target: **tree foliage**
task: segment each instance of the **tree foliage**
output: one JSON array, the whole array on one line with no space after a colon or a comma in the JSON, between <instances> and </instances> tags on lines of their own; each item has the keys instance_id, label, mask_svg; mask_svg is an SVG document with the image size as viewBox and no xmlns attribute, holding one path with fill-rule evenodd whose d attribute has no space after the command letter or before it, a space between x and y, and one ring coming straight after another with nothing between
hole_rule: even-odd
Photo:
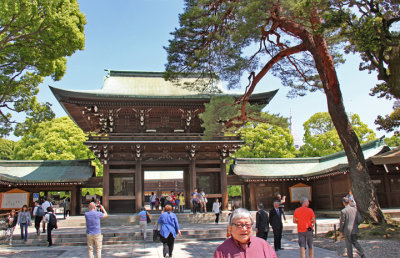
<instances>
[{"instance_id":1,"label":"tree foliage","mask_svg":"<svg viewBox=\"0 0 400 258\"><path fill-rule=\"evenodd\" d=\"M330 16L332 9L331 1L321 0L244 0L240 1L230 0L185 0L185 11L179 16L180 26L173 33L173 38L166 49L168 54L168 62L166 66L166 78L172 79L194 73L200 76L221 79L227 82L229 88L240 86L243 75L248 75L249 81L244 94L234 104L241 104L240 115L235 118L244 121L249 118L246 108L251 95L260 81L269 71L279 77L283 85L291 87L290 96L303 95L310 91L322 90L327 98L328 110L342 142L349 162L352 187L360 212L374 222L384 222L385 220L379 206L374 188L369 176L367 166L357 137L346 114L335 66L343 61L338 51L342 37Z\"/></svg>"},{"instance_id":2,"label":"tree foliage","mask_svg":"<svg viewBox=\"0 0 400 258\"><path fill-rule=\"evenodd\" d=\"M400 139L399 135L395 135L391 137L385 139L385 143L389 146L391 147L395 147L400 146Z\"/></svg>"},{"instance_id":3,"label":"tree foliage","mask_svg":"<svg viewBox=\"0 0 400 258\"><path fill-rule=\"evenodd\" d=\"M240 149L234 154L234 157L243 158L292 158L296 156L296 149L294 146L293 137L290 133L289 129L278 126L265 123L261 123L257 124L253 123L249 123L238 131L239 132L244 143Z\"/></svg>"},{"instance_id":4,"label":"tree foliage","mask_svg":"<svg viewBox=\"0 0 400 258\"><path fill-rule=\"evenodd\" d=\"M343 146L331 119L327 112L321 112L313 115L303 124L305 133L303 140L305 144L300 149L301 156L308 157L319 157L335 153L343 150ZM377 139L374 131L368 128L366 124L361 121L359 115L355 114L351 114L350 117L353 128L361 144Z\"/></svg>"},{"instance_id":5,"label":"tree foliage","mask_svg":"<svg viewBox=\"0 0 400 258\"><path fill-rule=\"evenodd\" d=\"M95 159L93 163L96 168L96 172L98 176L102 176L102 166L100 162L84 143L86 141L87 137L83 131L68 117L61 117L45 122L39 123L35 129L27 132L15 146L15 159L28 160L66 160L89 159Z\"/></svg>"},{"instance_id":6,"label":"tree foliage","mask_svg":"<svg viewBox=\"0 0 400 258\"><path fill-rule=\"evenodd\" d=\"M36 98L38 91L38 85L42 82L44 77L50 76L55 80L61 79L66 70L67 56L71 56L76 50L83 50L85 41L84 28L86 22L84 14L80 12L78 2L74 0L1 0L0 5L0 125L0 135L9 135L16 124L15 135L20 136L29 128L40 122L55 117L50 108L50 103L39 103ZM18 123L12 116L21 112L26 116L26 122Z\"/></svg>"},{"instance_id":7,"label":"tree foliage","mask_svg":"<svg viewBox=\"0 0 400 258\"><path fill-rule=\"evenodd\" d=\"M380 82L371 90L371 94L381 98L400 98L400 4L398 1L388 0L335 0L330 2L331 4L332 12L327 18L331 26L339 28L340 34L348 43L345 49L347 52L360 53L362 60L359 69L377 72L377 77ZM379 115L375 123L380 125L380 129L391 131L399 126L400 118L396 113L399 113L398 107L395 107L395 111L392 115L384 117Z\"/></svg>"},{"instance_id":8,"label":"tree foliage","mask_svg":"<svg viewBox=\"0 0 400 258\"><path fill-rule=\"evenodd\" d=\"M13 158L14 152L15 142L7 139L1 138L0 139L0 160L12 160Z\"/></svg>"}]
</instances>

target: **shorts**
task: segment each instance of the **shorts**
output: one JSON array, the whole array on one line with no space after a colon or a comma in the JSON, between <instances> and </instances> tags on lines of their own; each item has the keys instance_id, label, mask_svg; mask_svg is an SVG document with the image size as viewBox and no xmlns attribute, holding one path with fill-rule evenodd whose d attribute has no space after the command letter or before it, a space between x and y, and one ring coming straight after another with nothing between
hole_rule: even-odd
<instances>
[{"instance_id":1,"label":"shorts","mask_svg":"<svg viewBox=\"0 0 400 258\"><path fill-rule=\"evenodd\" d=\"M308 231L308 230L304 232L298 232L298 242L300 247L302 247L306 248L306 243L309 249L313 248L313 231Z\"/></svg>"}]
</instances>

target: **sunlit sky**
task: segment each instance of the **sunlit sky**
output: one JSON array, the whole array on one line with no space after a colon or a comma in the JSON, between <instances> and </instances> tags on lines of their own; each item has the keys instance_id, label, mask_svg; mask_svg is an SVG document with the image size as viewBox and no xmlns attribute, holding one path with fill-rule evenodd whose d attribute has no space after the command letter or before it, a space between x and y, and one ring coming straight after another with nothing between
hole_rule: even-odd
<instances>
[{"instance_id":1,"label":"sunlit sky","mask_svg":"<svg viewBox=\"0 0 400 258\"><path fill-rule=\"evenodd\" d=\"M166 53L162 46L167 46L170 34L178 24L178 15L183 9L183 0L95 0L80 0L80 9L86 15L87 23L85 28L86 42L85 50L76 52L73 56L68 58L67 72L61 81L55 82L48 78L40 86L39 100L51 102L57 117L67 115L49 90L49 85L64 89L76 90L89 89L100 89L106 73L103 69L145 71L163 71L166 60ZM337 70L343 95L346 111L359 114L363 122L367 123L370 128L375 130L374 120L378 114L389 114L392 109L392 102L374 97L369 96L369 90L377 83L376 74L369 74L365 71L361 72L358 69L360 59L356 56L348 56L346 64L340 66ZM326 98L322 93L311 93L306 96L293 99L285 98L289 89L281 85L280 80L268 75L257 87L256 92L261 92L279 89L277 94L265 110L271 113L278 113L286 117L292 116L292 122L299 138L303 135L303 123L314 113L327 111ZM381 131L377 131L378 137L385 134Z\"/></svg>"}]
</instances>

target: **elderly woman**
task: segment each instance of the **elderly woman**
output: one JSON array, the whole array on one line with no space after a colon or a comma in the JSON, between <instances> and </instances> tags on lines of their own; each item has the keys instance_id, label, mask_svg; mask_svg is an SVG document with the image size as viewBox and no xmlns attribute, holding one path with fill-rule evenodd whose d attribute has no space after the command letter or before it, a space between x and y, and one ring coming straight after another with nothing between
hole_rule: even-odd
<instances>
[{"instance_id":1,"label":"elderly woman","mask_svg":"<svg viewBox=\"0 0 400 258\"><path fill-rule=\"evenodd\" d=\"M244 257L277 258L276 254L272 247L263 239L252 236L252 229L254 221L250 213L247 209L242 208L238 208L233 212L228 225L231 237L225 240L216 250L214 254L214 258L222 258L235 257L239 258Z\"/></svg>"},{"instance_id":2,"label":"elderly woman","mask_svg":"<svg viewBox=\"0 0 400 258\"><path fill-rule=\"evenodd\" d=\"M161 215L158 220L158 224L161 224L160 237L163 244L163 256L166 257L172 257L172 254L174 246L174 241L176 237L176 234L181 235L179 228L178 220L176 216L172 211L172 207L169 203L165 207L164 211Z\"/></svg>"}]
</instances>

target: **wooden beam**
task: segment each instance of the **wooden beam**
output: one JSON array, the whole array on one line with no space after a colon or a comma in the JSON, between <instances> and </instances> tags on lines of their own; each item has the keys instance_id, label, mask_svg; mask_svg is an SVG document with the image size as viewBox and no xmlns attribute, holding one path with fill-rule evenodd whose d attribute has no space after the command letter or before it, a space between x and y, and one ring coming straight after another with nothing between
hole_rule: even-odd
<instances>
[{"instance_id":1,"label":"wooden beam","mask_svg":"<svg viewBox=\"0 0 400 258\"><path fill-rule=\"evenodd\" d=\"M134 196L111 196L110 195L109 200L134 200L137 198Z\"/></svg>"},{"instance_id":2,"label":"wooden beam","mask_svg":"<svg viewBox=\"0 0 400 258\"><path fill-rule=\"evenodd\" d=\"M196 172L198 173L207 172L219 172L222 170L219 168L196 168Z\"/></svg>"},{"instance_id":3,"label":"wooden beam","mask_svg":"<svg viewBox=\"0 0 400 258\"><path fill-rule=\"evenodd\" d=\"M221 199L221 206L222 210L227 210L228 208L228 200L227 183L226 164L222 161L221 160L220 167L220 178L221 186L220 186L222 198Z\"/></svg>"},{"instance_id":4,"label":"wooden beam","mask_svg":"<svg viewBox=\"0 0 400 258\"><path fill-rule=\"evenodd\" d=\"M112 174L130 174L135 173L135 170L133 169L109 169L109 173Z\"/></svg>"}]
</instances>

